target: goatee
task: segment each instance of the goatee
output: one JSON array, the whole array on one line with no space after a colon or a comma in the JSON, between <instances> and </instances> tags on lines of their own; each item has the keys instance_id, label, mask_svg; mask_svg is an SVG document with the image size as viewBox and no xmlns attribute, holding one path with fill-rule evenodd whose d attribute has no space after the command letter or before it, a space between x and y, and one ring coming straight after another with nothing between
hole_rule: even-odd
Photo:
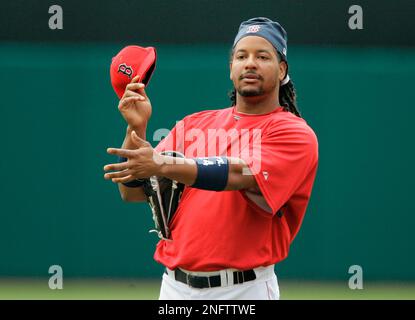
<instances>
[{"instance_id":1,"label":"goatee","mask_svg":"<svg viewBox=\"0 0 415 320\"><path fill-rule=\"evenodd\" d=\"M237 90L239 94L240 95L244 97L252 97L259 96L264 94L264 90L261 88L254 90L244 90L239 89Z\"/></svg>"}]
</instances>

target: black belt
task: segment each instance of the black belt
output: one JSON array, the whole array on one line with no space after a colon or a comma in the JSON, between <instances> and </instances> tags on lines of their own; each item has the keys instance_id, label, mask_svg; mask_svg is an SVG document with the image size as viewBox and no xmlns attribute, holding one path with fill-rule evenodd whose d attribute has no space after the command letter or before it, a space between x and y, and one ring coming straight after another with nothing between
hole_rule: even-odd
<instances>
[{"instance_id":1,"label":"black belt","mask_svg":"<svg viewBox=\"0 0 415 320\"><path fill-rule=\"evenodd\" d=\"M188 285L195 288L208 288L217 287L221 286L221 279L220 275L212 276L197 276L186 273L179 269L175 269L174 272L175 276L175 280L179 281ZM255 271L251 269L244 271L237 271L233 272L233 284L239 284L256 279ZM167 269L165 272L167 273Z\"/></svg>"}]
</instances>

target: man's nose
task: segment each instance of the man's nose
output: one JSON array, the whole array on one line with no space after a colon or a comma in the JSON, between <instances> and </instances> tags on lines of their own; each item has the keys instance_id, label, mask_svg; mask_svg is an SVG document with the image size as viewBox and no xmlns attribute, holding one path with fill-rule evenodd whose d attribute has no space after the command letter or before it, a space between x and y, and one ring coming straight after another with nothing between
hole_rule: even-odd
<instances>
[{"instance_id":1,"label":"man's nose","mask_svg":"<svg viewBox=\"0 0 415 320\"><path fill-rule=\"evenodd\" d=\"M254 55L249 55L245 61L245 69L256 69L257 67L257 63Z\"/></svg>"}]
</instances>

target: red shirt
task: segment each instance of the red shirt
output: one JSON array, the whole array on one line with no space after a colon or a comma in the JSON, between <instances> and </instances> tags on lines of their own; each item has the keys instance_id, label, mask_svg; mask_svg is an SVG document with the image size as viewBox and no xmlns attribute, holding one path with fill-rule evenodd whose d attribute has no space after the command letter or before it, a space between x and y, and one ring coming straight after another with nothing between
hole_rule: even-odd
<instances>
[{"instance_id":1,"label":"red shirt","mask_svg":"<svg viewBox=\"0 0 415 320\"><path fill-rule=\"evenodd\" d=\"M315 134L305 121L280 107L270 113L258 115L239 114L234 107L224 109L203 111L188 116L178 123L164 140L156 147L156 151L175 150L184 153L186 157L220 156L232 156L244 159L247 163L256 180L262 195L243 190L218 192L186 187L177 210L170 225L172 241L161 240L157 245L154 256L155 260L171 269L178 267L192 271L212 271L229 268L244 270L274 264L287 257L290 245L300 228L311 193L317 169L318 159L318 142ZM281 209L282 216L276 213Z\"/></svg>"}]
</instances>

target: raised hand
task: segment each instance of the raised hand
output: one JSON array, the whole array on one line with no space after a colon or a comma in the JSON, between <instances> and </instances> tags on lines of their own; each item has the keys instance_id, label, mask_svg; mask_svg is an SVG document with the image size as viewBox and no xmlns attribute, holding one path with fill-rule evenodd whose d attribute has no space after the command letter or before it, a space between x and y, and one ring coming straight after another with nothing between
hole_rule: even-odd
<instances>
[{"instance_id":1,"label":"raised hand","mask_svg":"<svg viewBox=\"0 0 415 320\"><path fill-rule=\"evenodd\" d=\"M118 108L124 118L128 124L132 128L141 128L146 126L150 117L151 117L152 109L151 103L148 97L145 92L145 85L138 82L139 77L137 76L132 79L132 81L127 85L123 97L119 100Z\"/></svg>"}]
</instances>

